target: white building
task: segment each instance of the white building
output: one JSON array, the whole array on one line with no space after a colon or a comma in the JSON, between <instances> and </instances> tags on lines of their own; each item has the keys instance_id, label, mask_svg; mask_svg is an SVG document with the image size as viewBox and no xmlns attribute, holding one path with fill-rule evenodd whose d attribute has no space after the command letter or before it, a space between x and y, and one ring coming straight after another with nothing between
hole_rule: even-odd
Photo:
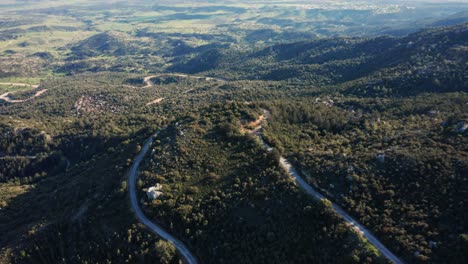
<instances>
[{"instance_id":1,"label":"white building","mask_svg":"<svg viewBox=\"0 0 468 264\"><path fill-rule=\"evenodd\" d=\"M150 187L147 192L147 196L149 198L147 199L154 200L163 195L162 188L162 187L159 183L155 185L157 186Z\"/></svg>"}]
</instances>

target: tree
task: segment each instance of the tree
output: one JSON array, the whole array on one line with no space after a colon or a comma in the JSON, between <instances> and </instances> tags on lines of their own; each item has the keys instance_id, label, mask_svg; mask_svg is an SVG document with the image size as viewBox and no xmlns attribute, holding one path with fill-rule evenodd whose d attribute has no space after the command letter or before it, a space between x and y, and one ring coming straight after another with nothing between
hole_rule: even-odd
<instances>
[{"instance_id":1,"label":"tree","mask_svg":"<svg viewBox=\"0 0 468 264\"><path fill-rule=\"evenodd\" d=\"M138 154L141 150L142 149L141 145L137 145L135 148L135 154Z\"/></svg>"},{"instance_id":2,"label":"tree","mask_svg":"<svg viewBox=\"0 0 468 264\"><path fill-rule=\"evenodd\" d=\"M121 192L125 192L127 189L127 181L122 181L121 184Z\"/></svg>"},{"instance_id":3,"label":"tree","mask_svg":"<svg viewBox=\"0 0 468 264\"><path fill-rule=\"evenodd\" d=\"M160 258L161 262L165 264L171 263L175 256L176 250L175 246L170 242L169 241L159 240L159 241L155 243L155 247L156 253Z\"/></svg>"}]
</instances>

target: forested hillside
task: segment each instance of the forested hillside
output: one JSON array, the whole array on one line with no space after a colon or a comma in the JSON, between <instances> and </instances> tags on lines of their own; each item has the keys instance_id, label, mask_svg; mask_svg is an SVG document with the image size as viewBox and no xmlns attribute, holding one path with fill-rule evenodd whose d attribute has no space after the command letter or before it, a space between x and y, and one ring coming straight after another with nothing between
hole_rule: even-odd
<instances>
[{"instance_id":1,"label":"forested hillside","mask_svg":"<svg viewBox=\"0 0 468 264\"><path fill-rule=\"evenodd\" d=\"M392 254L406 263L468 263L468 28L466 11L468 3L377 3L373 1L264 1L188 2L180 0L144 1L24 1L5 0L0 7L0 263L186 263L179 243L169 242L156 225L180 242L198 263L388 263ZM327 198L314 200L294 178L284 161L291 163L300 178ZM370 232L356 232L356 222L344 218L336 204ZM139 207L147 221L138 215Z\"/></svg>"},{"instance_id":2,"label":"forested hillside","mask_svg":"<svg viewBox=\"0 0 468 264\"><path fill-rule=\"evenodd\" d=\"M362 96L395 96L414 95L424 92L442 92L465 91L468 85L467 74L467 58L468 24L463 24L458 26L432 29L412 34L406 37L398 38L393 37L365 38L342 38L275 45L259 51L251 51L247 52L234 49L225 49L208 51L184 63L171 66L170 70L192 73L208 72L207 74L228 76L234 79L243 78L294 82L298 85L337 86L347 94Z\"/></svg>"},{"instance_id":3,"label":"forested hillside","mask_svg":"<svg viewBox=\"0 0 468 264\"><path fill-rule=\"evenodd\" d=\"M466 245L466 217L467 205L465 199L468 189L467 181L468 169L467 135L462 128L468 119L467 95L463 93L419 96L408 99L365 99L332 97L316 99L314 103L307 100L293 101L284 100L271 102L266 105L272 114L266 130L268 141L286 154L301 171L308 181L351 212L363 224L372 228L387 244L411 261L425 261L463 263L467 256L462 250Z\"/></svg>"},{"instance_id":4,"label":"forested hillside","mask_svg":"<svg viewBox=\"0 0 468 264\"><path fill-rule=\"evenodd\" d=\"M259 110L253 106L249 107L237 103L217 104L202 109L198 114L191 114L172 124L158 136L145 166L142 170L139 184L143 191L158 184L162 186L163 197L152 201L146 198L145 192L141 192L147 214L176 234L187 241L192 247L203 263L298 263L366 263L385 262L372 248L359 242L359 238L342 223L326 204L315 203L297 188L289 178L284 175L274 155L266 153L254 137L240 132L240 124L256 119Z\"/></svg>"}]
</instances>

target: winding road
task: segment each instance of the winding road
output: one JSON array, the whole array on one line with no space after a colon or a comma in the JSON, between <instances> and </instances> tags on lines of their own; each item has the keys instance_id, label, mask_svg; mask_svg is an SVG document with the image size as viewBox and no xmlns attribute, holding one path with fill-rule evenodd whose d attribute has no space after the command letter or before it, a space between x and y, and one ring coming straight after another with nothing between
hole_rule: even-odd
<instances>
[{"instance_id":1,"label":"winding road","mask_svg":"<svg viewBox=\"0 0 468 264\"><path fill-rule=\"evenodd\" d=\"M332 202L332 207L335 212L353 229L361 235L366 239L384 255L387 259L396 264L405 263L395 255L378 240L371 232L358 222L354 219L339 206ZM316 200L326 199L326 197L320 193L311 186L302 178L300 174L292 165L288 160L281 156L280 159L280 165L284 168L291 178L293 178L297 184ZM258 137L267 151L271 151L274 149L266 143L263 137L263 129L262 124L250 131ZM263 122L265 122L270 115L270 111L263 109L264 115Z\"/></svg>"},{"instance_id":2,"label":"winding road","mask_svg":"<svg viewBox=\"0 0 468 264\"><path fill-rule=\"evenodd\" d=\"M130 170L128 178L131 204L140 222L164 239L172 242L188 264L197 264L197 260L183 243L168 233L163 229L145 216L139 205L136 192L136 187L137 173L141 162L148 151L153 141L154 136L159 135L159 130L155 135L150 137L145 143L139 154L136 157ZM337 204L331 202L333 210L344 220L346 224L367 240L384 256L393 263L398 264L404 263L401 259L394 254L387 248L367 229L348 214ZM300 174L292 165L288 160L281 156L279 161L281 165L292 179L308 194L316 200L326 199L326 197L316 190L304 180ZM259 139L267 151L271 151L274 149L266 143L263 137L263 125L270 116L270 111L263 109L264 114L258 122L258 126L251 130L245 130L249 133L255 134ZM210 80L215 80L225 82L226 80L217 78L193 76L182 74L160 74L144 77L145 87L154 86L150 79L160 76L172 76Z\"/></svg>"},{"instance_id":3,"label":"winding road","mask_svg":"<svg viewBox=\"0 0 468 264\"><path fill-rule=\"evenodd\" d=\"M228 80L221 78L209 77L201 76L189 75L185 74L171 73L163 73L159 74L153 75L145 77L144 78L145 87L144 85L142 88L146 88L150 87L154 85L151 81L152 78L167 76L179 77L183 78L202 79L208 81L212 81L212 80L221 82L225 82Z\"/></svg>"},{"instance_id":4,"label":"winding road","mask_svg":"<svg viewBox=\"0 0 468 264\"><path fill-rule=\"evenodd\" d=\"M138 197L136 191L136 185L138 170L141 163L148 151L153 141L154 137L160 133L165 128L155 133L156 134L147 139L141 150L136 157L129 172L128 181L131 205L139 221L147 227L154 233L160 236L161 238L171 242L182 256L187 264L197 264L198 262L196 258L182 242L164 230L164 229L147 218L141 209L138 201ZM171 76L187 78L203 79L208 81L212 80L225 81L224 79L220 79L209 77L203 77L180 74L160 74L144 77L145 86L142 88L147 88L154 85L151 81L152 78L163 76ZM147 104L148 105L161 102L164 98L159 98Z\"/></svg>"},{"instance_id":5,"label":"winding road","mask_svg":"<svg viewBox=\"0 0 468 264\"><path fill-rule=\"evenodd\" d=\"M47 89L44 89L37 91L34 95L29 98L25 99L11 99L9 96L17 92L7 92L3 94L0 95L0 100L3 100L10 103L21 103L26 102L35 98L43 94L47 91ZM0 83L0 85L20 86L25 87L30 87L34 89L38 89L39 87L39 85L34 85L22 83Z\"/></svg>"},{"instance_id":6,"label":"winding road","mask_svg":"<svg viewBox=\"0 0 468 264\"><path fill-rule=\"evenodd\" d=\"M144 212L142 211L138 202L138 197L136 191L136 186L138 170L141 163L148 151L154 139L164 128L157 132L152 136L147 139L141 150L135 158L128 176L128 182L131 205L139 221L152 231L154 233L160 236L161 238L171 242L182 256L187 264L197 264L198 262L196 258L182 242L170 234L161 227L153 222L145 216ZM224 82L227 80L217 78L196 76L181 74L165 73L144 77L145 86L142 88L147 88L154 85L151 81L152 78L163 76L172 76L186 78L203 79L207 81L215 80L217 81ZM147 104L158 103L165 98L159 98Z\"/></svg>"},{"instance_id":7,"label":"winding road","mask_svg":"<svg viewBox=\"0 0 468 264\"><path fill-rule=\"evenodd\" d=\"M141 87L144 88L148 88L154 86L154 82L153 84L151 80L153 78L165 76L169 76L185 78L200 79L202 79L208 81L212 81L212 80L220 82L224 82L228 81L225 79L212 77L208 77L189 75L185 74L169 73L163 73L159 74L148 76L143 79L145 86ZM146 106L147 106L160 103L161 101L165 99L166 98L161 97L147 103ZM181 94L185 94L194 90L195 89L190 89L181 93ZM135 87L131 86L133 87L131 88L137 88Z\"/></svg>"},{"instance_id":8,"label":"winding road","mask_svg":"<svg viewBox=\"0 0 468 264\"><path fill-rule=\"evenodd\" d=\"M137 175L140 164L147 153L150 147L153 142L154 136L158 135L160 131L159 131L154 135L147 139L144 145L139 153L136 157L134 161L130 170L128 178L129 186L130 198L132 207L139 221L149 228L153 232L160 236L161 238L171 242L175 246L178 251L183 257L187 264L197 264L198 262L194 255L191 254L191 253L185 245L158 225L154 223L144 215L143 211L142 211L138 202L138 197L136 191L136 187Z\"/></svg>"}]
</instances>

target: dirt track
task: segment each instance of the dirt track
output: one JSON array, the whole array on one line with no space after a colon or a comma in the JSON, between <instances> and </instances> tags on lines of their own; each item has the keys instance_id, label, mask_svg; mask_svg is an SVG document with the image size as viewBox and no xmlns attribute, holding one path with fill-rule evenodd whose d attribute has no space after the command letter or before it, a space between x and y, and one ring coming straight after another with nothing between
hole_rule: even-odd
<instances>
[{"instance_id":1,"label":"dirt track","mask_svg":"<svg viewBox=\"0 0 468 264\"><path fill-rule=\"evenodd\" d=\"M11 99L9 96L15 93L17 92L8 92L1 95L0 96L0 100L3 100L10 103L21 103L29 101L43 94L47 91L47 89L44 89L37 91L34 95L29 98L25 99L18 100L14 99ZM30 87L34 89L38 89L39 87L39 85L35 85L20 83L0 83L0 85L23 86L21 87Z\"/></svg>"}]
</instances>

